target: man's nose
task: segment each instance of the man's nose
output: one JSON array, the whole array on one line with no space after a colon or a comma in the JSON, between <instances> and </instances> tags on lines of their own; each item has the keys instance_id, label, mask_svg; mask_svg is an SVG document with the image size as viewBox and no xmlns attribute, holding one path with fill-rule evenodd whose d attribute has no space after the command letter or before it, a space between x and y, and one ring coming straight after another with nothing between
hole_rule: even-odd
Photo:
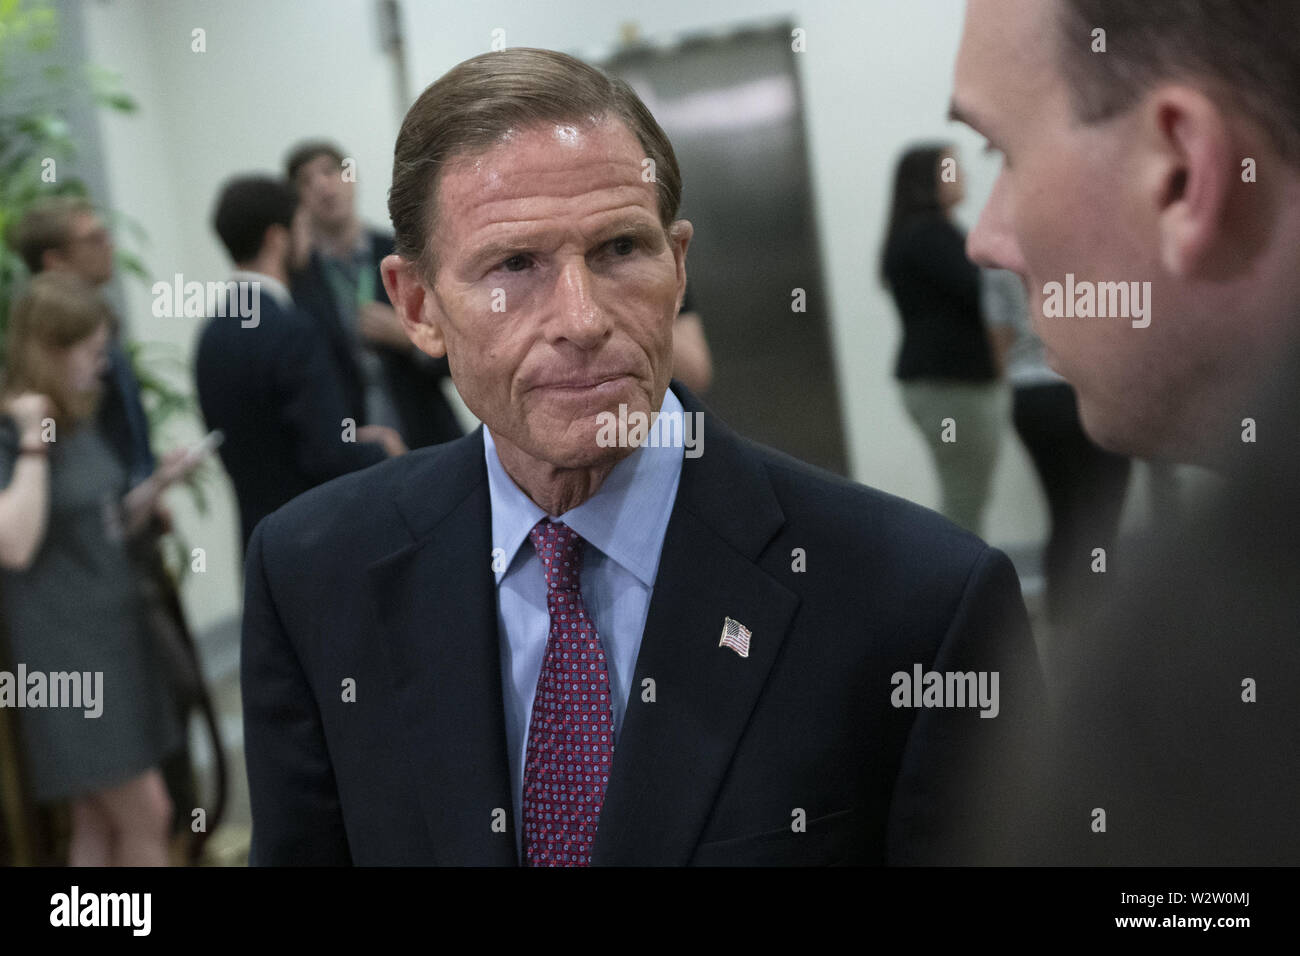
<instances>
[{"instance_id":1,"label":"man's nose","mask_svg":"<svg viewBox=\"0 0 1300 956\"><path fill-rule=\"evenodd\" d=\"M566 339L583 348L592 348L608 336L611 324L605 312L595 301L592 277L585 260L565 264L560 271L555 288L554 317L551 327L552 337Z\"/></svg>"},{"instance_id":2,"label":"man's nose","mask_svg":"<svg viewBox=\"0 0 1300 956\"><path fill-rule=\"evenodd\" d=\"M1002 177L999 177L992 194L981 212L975 227L967 236L966 251L968 258L977 265L987 268L1009 270L1023 275L1026 268L1009 218L1007 201Z\"/></svg>"}]
</instances>

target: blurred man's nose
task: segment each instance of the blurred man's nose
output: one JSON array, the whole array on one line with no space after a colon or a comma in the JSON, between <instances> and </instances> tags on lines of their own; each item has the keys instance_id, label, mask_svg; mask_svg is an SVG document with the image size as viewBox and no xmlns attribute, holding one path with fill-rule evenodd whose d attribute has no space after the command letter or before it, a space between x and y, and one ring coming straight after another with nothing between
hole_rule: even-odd
<instances>
[{"instance_id":1,"label":"blurred man's nose","mask_svg":"<svg viewBox=\"0 0 1300 956\"><path fill-rule=\"evenodd\" d=\"M583 348L591 348L599 344L609 333L610 323L603 309L596 303L593 293L593 280L585 259L568 263L562 267L553 292L555 299L551 333L554 338L564 338Z\"/></svg>"},{"instance_id":2,"label":"blurred man's nose","mask_svg":"<svg viewBox=\"0 0 1300 956\"><path fill-rule=\"evenodd\" d=\"M1015 235L1011 227L1003 176L999 176L992 193L981 213L974 229L968 234L966 248L967 257L977 265L987 268L1006 269L1022 275L1027 271Z\"/></svg>"}]
</instances>

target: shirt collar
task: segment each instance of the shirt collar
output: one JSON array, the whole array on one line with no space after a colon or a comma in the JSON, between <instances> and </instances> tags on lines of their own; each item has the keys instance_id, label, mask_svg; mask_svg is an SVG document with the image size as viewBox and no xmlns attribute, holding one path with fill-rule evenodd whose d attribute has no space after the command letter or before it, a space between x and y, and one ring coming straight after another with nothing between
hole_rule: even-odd
<instances>
[{"instance_id":1,"label":"shirt collar","mask_svg":"<svg viewBox=\"0 0 1300 956\"><path fill-rule=\"evenodd\" d=\"M293 304L291 295L287 287L278 280L268 275L248 270L236 270L231 273L232 281L259 282L262 290L271 295L274 301L283 309L291 308Z\"/></svg>"},{"instance_id":2,"label":"shirt collar","mask_svg":"<svg viewBox=\"0 0 1300 956\"><path fill-rule=\"evenodd\" d=\"M614 467L594 496L552 520L561 521L648 587L653 587L665 532L676 496L684 452L682 444L654 443L648 440ZM495 579L499 585L533 526L547 514L514 483L502 466L490 430L484 425L484 444L491 502ZM661 415L682 415L680 400L668 388L661 409Z\"/></svg>"}]
</instances>

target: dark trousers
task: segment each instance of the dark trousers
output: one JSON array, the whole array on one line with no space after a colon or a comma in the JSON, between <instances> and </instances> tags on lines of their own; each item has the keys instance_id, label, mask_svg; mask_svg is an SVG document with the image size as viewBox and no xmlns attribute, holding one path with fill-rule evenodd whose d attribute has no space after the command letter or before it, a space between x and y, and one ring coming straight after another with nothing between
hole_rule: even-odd
<instances>
[{"instance_id":1,"label":"dark trousers","mask_svg":"<svg viewBox=\"0 0 1300 956\"><path fill-rule=\"evenodd\" d=\"M1092 573L1093 548L1103 547L1111 560L1131 468L1130 459L1104 451L1089 439L1080 423L1074 389L1066 383L1055 383L1014 388L1013 418L1016 431L1032 458L1049 503L1051 530L1044 557L1048 620L1056 624L1087 608L1098 591L1101 575Z\"/></svg>"}]
</instances>

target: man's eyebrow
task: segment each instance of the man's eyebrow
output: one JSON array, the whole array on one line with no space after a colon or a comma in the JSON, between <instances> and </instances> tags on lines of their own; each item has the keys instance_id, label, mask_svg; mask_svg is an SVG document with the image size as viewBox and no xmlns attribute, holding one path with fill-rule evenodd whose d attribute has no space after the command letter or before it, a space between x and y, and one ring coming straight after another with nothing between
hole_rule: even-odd
<instances>
[{"instance_id":1,"label":"man's eyebrow","mask_svg":"<svg viewBox=\"0 0 1300 956\"><path fill-rule=\"evenodd\" d=\"M545 235L540 233L528 233L506 239L491 240L485 245L472 252L470 258L470 268L476 268L519 253L528 251L542 244ZM593 231L591 235L605 239L612 238L618 235L631 233L647 239L653 239L659 224L657 220L630 218L616 221Z\"/></svg>"},{"instance_id":2,"label":"man's eyebrow","mask_svg":"<svg viewBox=\"0 0 1300 956\"><path fill-rule=\"evenodd\" d=\"M490 241L485 245L476 249L470 256L469 267L476 269L480 267L533 248L540 244L540 236L530 234L517 237L507 240L496 240Z\"/></svg>"},{"instance_id":3,"label":"man's eyebrow","mask_svg":"<svg viewBox=\"0 0 1300 956\"><path fill-rule=\"evenodd\" d=\"M593 235L610 237L623 234L630 234L652 239L661 226L658 220L652 220L647 218L633 217L614 222L595 231Z\"/></svg>"}]
</instances>

